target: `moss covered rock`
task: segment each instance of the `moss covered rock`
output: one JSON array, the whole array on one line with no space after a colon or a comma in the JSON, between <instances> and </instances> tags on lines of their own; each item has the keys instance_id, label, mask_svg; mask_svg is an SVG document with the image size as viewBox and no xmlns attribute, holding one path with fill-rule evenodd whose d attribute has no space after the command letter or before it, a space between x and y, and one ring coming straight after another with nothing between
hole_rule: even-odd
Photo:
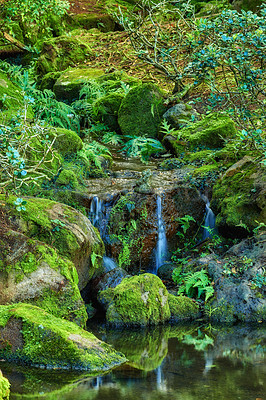
<instances>
[{"instance_id":1,"label":"moss covered rock","mask_svg":"<svg viewBox=\"0 0 266 400\"><path fill-rule=\"evenodd\" d=\"M10 384L8 380L4 377L3 376L1 370L0 371L0 399L3 400L8 400L9 398L9 394L10 392L9 387L10 389Z\"/></svg>"},{"instance_id":2,"label":"moss covered rock","mask_svg":"<svg viewBox=\"0 0 266 400\"><path fill-rule=\"evenodd\" d=\"M40 308L21 303L16 305L6 306L0 306L0 332L1 336L0 351L0 357L6 360L31 365L52 368L87 370L91 372L98 372L107 370L126 361L125 357L121 353L117 353L112 347L99 340L92 334L83 330L73 323L53 316Z\"/></svg>"},{"instance_id":3,"label":"moss covered rock","mask_svg":"<svg viewBox=\"0 0 266 400\"><path fill-rule=\"evenodd\" d=\"M77 272L73 263L67 259L59 256L58 251L36 240L30 239L26 236L8 228L0 233L0 243L1 247L0 262L0 304L6 304L20 302L25 302L37 305L56 316L73 321L81 326L85 326L87 318L86 309L78 288L78 277Z\"/></svg>"},{"instance_id":4,"label":"moss covered rock","mask_svg":"<svg viewBox=\"0 0 266 400\"><path fill-rule=\"evenodd\" d=\"M211 206L214 211L217 215L216 222L218 229L224 236L247 235L248 231L252 231L260 222L265 224L266 218L266 179L265 168L262 164L258 163L250 156L246 156L230 167L225 173L222 178L218 180L213 189L213 196Z\"/></svg>"},{"instance_id":5,"label":"moss covered rock","mask_svg":"<svg viewBox=\"0 0 266 400\"><path fill-rule=\"evenodd\" d=\"M63 71L67 68L75 66L80 63L84 62L84 60L90 58L94 58L93 53L89 45L89 39L84 33L76 30L73 34L59 36L59 37L49 39L44 42L42 46L41 53L36 66L38 74L42 76L50 72Z\"/></svg>"},{"instance_id":6,"label":"moss covered rock","mask_svg":"<svg viewBox=\"0 0 266 400\"><path fill-rule=\"evenodd\" d=\"M61 74L56 81L54 85L53 89L58 99L66 99L72 101L79 98L79 92L83 85L91 80L93 80L100 76L104 74L103 70L95 68L76 68L72 69L69 69Z\"/></svg>"},{"instance_id":7,"label":"moss covered rock","mask_svg":"<svg viewBox=\"0 0 266 400\"><path fill-rule=\"evenodd\" d=\"M94 111L97 115L97 118L107 126L108 126L110 130L119 131L118 118L118 111L124 96L122 93L110 93L104 96L97 100L94 104Z\"/></svg>"},{"instance_id":8,"label":"moss covered rock","mask_svg":"<svg viewBox=\"0 0 266 400\"><path fill-rule=\"evenodd\" d=\"M113 298L108 308L106 316L108 323L116 325L135 325L139 326L150 325L155 325L167 321L170 317L170 313L168 301L168 292L161 280L156 276L152 274L145 274L124 279L121 283L113 289Z\"/></svg>"},{"instance_id":9,"label":"moss covered rock","mask_svg":"<svg viewBox=\"0 0 266 400\"><path fill-rule=\"evenodd\" d=\"M96 28L103 32L107 32L114 31L115 29L115 22L113 18L109 15L107 14L87 13L83 13L81 14L77 14L73 15L73 21L79 26L84 29L88 30L94 28Z\"/></svg>"},{"instance_id":10,"label":"moss covered rock","mask_svg":"<svg viewBox=\"0 0 266 400\"><path fill-rule=\"evenodd\" d=\"M54 131L56 135L56 139L54 143L54 147L58 150L58 152L64 156L73 154L82 149L83 147L83 143L81 139L76 132L66 129L56 127L58 128L53 128L53 133Z\"/></svg>"},{"instance_id":11,"label":"moss covered rock","mask_svg":"<svg viewBox=\"0 0 266 400\"><path fill-rule=\"evenodd\" d=\"M66 257L73 262L77 269L79 280L79 289L84 288L98 266L97 260L101 260L101 257L96 257L96 261L92 265L91 257L93 253L102 256L104 251L104 246L97 230L93 226L87 217L71 207L50 200L38 198L24 198L27 202L26 207L26 211L18 212L14 205L15 197L11 196L7 199L0 195L0 209L12 216L14 222L18 227L18 231L33 239L39 240L49 245L51 245L58 250L60 256Z\"/></svg>"},{"instance_id":12,"label":"moss covered rock","mask_svg":"<svg viewBox=\"0 0 266 400\"><path fill-rule=\"evenodd\" d=\"M170 294L168 299L171 315L171 319L177 322L187 320L192 320L196 319L199 315L199 307L197 303L191 299L187 297L183 296L177 296Z\"/></svg>"},{"instance_id":13,"label":"moss covered rock","mask_svg":"<svg viewBox=\"0 0 266 400\"><path fill-rule=\"evenodd\" d=\"M121 131L124 135L139 136L157 137L162 117L166 109L163 103L163 95L157 86L152 83L145 83L145 84L134 87L129 91L122 101L118 114L118 121Z\"/></svg>"},{"instance_id":14,"label":"moss covered rock","mask_svg":"<svg viewBox=\"0 0 266 400\"><path fill-rule=\"evenodd\" d=\"M179 129L196 120L197 116L197 112L193 109L191 105L184 103L179 103L169 109L164 113L163 118L173 127L171 128Z\"/></svg>"},{"instance_id":15,"label":"moss covered rock","mask_svg":"<svg viewBox=\"0 0 266 400\"><path fill-rule=\"evenodd\" d=\"M61 171L56 181L56 184L60 186L67 186L68 188L75 189L79 186L78 180L76 176L74 171L63 169L65 170Z\"/></svg>"},{"instance_id":16,"label":"moss covered rock","mask_svg":"<svg viewBox=\"0 0 266 400\"><path fill-rule=\"evenodd\" d=\"M225 139L233 137L236 133L236 129L233 121L227 115L216 113L214 114L210 114L200 121L165 136L163 140L165 146L172 151L175 156L185 151L189 151L199 148L197 147L211 149L223 147L225 144Z\"/></svg>"}]
</instances>

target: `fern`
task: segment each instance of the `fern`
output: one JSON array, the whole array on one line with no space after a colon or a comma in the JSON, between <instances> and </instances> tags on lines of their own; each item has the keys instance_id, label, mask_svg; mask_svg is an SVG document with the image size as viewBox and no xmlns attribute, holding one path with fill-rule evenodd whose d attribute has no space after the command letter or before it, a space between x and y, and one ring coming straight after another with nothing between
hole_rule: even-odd
<instances>
[{"instance_id":1,"label":"fern","mask_svg":"<svg viewBox=\"0 0 266 400\"><path fill-rule=\"evenodd\" d=\"M207 272L205 269L187 274L181 272L182 268L180 267L174 270L172 276L173 281L177 284L181 284L178 291L178 295L185 293L187 296L201 298L204 293L205 295L205 302L214 295L214 290L209 279Z\"/></svg>"},{"instance_id":2,"label":"fern","mask_svg":"<svg viewBox=\"0 0 266 400\"><path fill-rule=\"evenodd\" d=\"M108 132L104 134L101 140L102 142L106 144L110 144L115 146L123 143L123 141L120 135L119 135L114 132Z\"/></svg>"},{"instance_id":3,"label":"fern","mask_svg":"<svg viewBox=\"0 0 266 400\"><path fill-rule=\"evenodd\" d=\"M78 156L89 164L89 165L94 164L98 169L102 170L102 157L106 157L107 155L110 159L111 158L111 154L107 147L102 145L95 141L92 142L88 144L84 144L83 149L78 152Z\"/></svg>"},{"instance_id":4,"label":"fern","mask_svg":"<svg viewBox=\"0 0 266 400\"><path fill-rule=\"evenodd\" d=\"M130 139L125 145L121 151L125 152L127 157L135 157L140 158L142 162L147 162L147 161L152 154L160 153L165 150L161 143L158 140L139 136L140 137L125 136Z\"/></svg>"},{"instance_id":5,"label":"fern","mask_svg":"<svg viewBox=\"0 0 266 400\"><path fill-rule=\"evenodd\" d=\"M78 118L73 108L65 103L57 101L54 93L50 90L46 89L42 91L35 89L31 91L35 100L33 104L33 108L35 113L39 118L44 120L48 122L51 126L57 126L68 129L74 129L79 131L80 127Z\"/></svg>"}]
</instances>

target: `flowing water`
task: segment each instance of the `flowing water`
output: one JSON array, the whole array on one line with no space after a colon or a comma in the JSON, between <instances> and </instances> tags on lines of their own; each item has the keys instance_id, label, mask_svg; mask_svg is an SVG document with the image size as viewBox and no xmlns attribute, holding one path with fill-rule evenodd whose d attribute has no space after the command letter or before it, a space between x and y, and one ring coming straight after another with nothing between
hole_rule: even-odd
<instances>
[{"instance_id":1,"label":"flowing water","mask_svg":"<svg viewBox=\"0 0 266 400\"><path fill-rule=\"evenodd\" d=\"M167 253L167 241L166 237L165 228L162 215L162 199L160 195L158 195L157 198L157 213L158 233L158 237L155 255L156 269L156 274L157 272L159 267L166 261Z\"/></svg>"},{"instance_id":2,"label":"flowing water","mask_svg":"<svg viewBox=\"0 0 266 400\"><path fill-rule=\"evenodd\" d=\"M204 221L203 229L202 240L204 240L208 238L212 238L215 233L215 225L216 219L215 215L210 207L210 203L208 199L204 196L202 196L206 204L205 218Z\"/></svg>"},{"instance_id":3,"label":"flowing water","mask_svg":"<svg viewBox=\"0 0 266 400\"><path fill-rule=\"evenodd\" d=\"M121 366L108 373L92 377L84 373L61 371L49 371L17 366L1 362L0 366L5 376L11 381L11 400L15 399L76 400L136 400L240 400L265 400L266 388L266 365L265 360L266 326L221 326L217 327L205 326L162 326L147 330L115 330L107 329L103 324L89 327L100 338L111 344L118 350L123 352L128 358L128 363Z\"/></svg>"}]
</instances>

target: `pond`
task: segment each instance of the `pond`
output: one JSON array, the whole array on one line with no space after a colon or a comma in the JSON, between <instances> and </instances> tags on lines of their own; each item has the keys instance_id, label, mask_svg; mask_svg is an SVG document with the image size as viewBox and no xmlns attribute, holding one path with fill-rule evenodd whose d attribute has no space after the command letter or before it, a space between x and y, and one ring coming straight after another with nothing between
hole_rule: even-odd
<instances>
[{"instance_id":1,"label":"pond","mask_svg":"<svg viewBox=\"0 0 266 400\"><path fill-rule=\"evenodd\" d=\"M108 329L104 324L97 324L89 327L98 337L113 345L116 349L124 353L128 359L128 363L106 374L92 377L85 373L76 372L39 370L32 368L15 366L4 362L0 362L0 366L5 376L11 381L11 399L84 400L96 399L101 400L150 400L218 400L266 400L266 365L265 361L266 339L266 326L242 326L200 326L196 325L180 326L181 325L155 327L151 329L131 330Z\"/></svg>"}]
</instances>

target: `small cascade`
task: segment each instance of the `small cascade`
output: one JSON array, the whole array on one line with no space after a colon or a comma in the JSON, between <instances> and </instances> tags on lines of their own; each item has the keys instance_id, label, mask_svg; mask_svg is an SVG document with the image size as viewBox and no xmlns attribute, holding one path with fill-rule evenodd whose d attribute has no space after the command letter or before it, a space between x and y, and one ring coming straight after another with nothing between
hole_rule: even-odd
<instances>
[{"instance_id":1,"label":"small cascade","mask_svg":"<svg viewBox=\"0 0 266 400\"><path fill-rule=\"evenodd\" d=\"M96 196L94 196L91 202L90 209L90 219L93 225L98 228L98 227L100 224L101 215L102 211L102 201Z\"/></svg>"},{"instance_id":2,"label":"small cascade","mask_svg":"<svg viewBox=\"0 0 266 400\"><path fill-rule=\"evenodd\" d=\"M110 212L110 206L108 202L105 203L104 201L100 199L96 196L94 196L91 202L89 216L89 218L93 225L99 230L102 239L107 236L106 235L106 227L107 225ZM111 258L105 255L104 257L103 255L103 264L105 271L106 272L110 272L112 270L117 267L115 261Z\"/></svg>"},{"instance_id":3,"label":"small cascade","mask_svg":"<svg viewBox=\"0 0 266 400\"><path fill-rule=\"evenodd\" d=\"M166 237L165 228L162 216L162 201L161 196L158 195L157 200L157 211L158 231L158 238L155 255L156 267L156 274L157 272L159 267L166 261L167 251L167 241Z\"/></svg>"},{"instance_id":4,"label":"small cascade","mask_svg":"<svg viewBox=\"0 0 266 400\"><path fill-rule=\"evenodd\" d=\"M203 198L206 203L206 208L204 224L204 228L202 236L202 240L213 237L214 233L215 226L215 222L216 218L214 213L213 212L210 207L210 203L206 197L204 195Z\"/></svg>"},{"instance_id":5,"label":"small cascade","mask_svg":"<svg viewBox=\"0 0 266 400\"><path fill-rule=\"evenodd\" d=\"M109 272L117 267L117 266L114 260L111 258L107 256L104 256L103 259L103 263L105 271L105 272Z\"/></svg>"}]
</instances>

